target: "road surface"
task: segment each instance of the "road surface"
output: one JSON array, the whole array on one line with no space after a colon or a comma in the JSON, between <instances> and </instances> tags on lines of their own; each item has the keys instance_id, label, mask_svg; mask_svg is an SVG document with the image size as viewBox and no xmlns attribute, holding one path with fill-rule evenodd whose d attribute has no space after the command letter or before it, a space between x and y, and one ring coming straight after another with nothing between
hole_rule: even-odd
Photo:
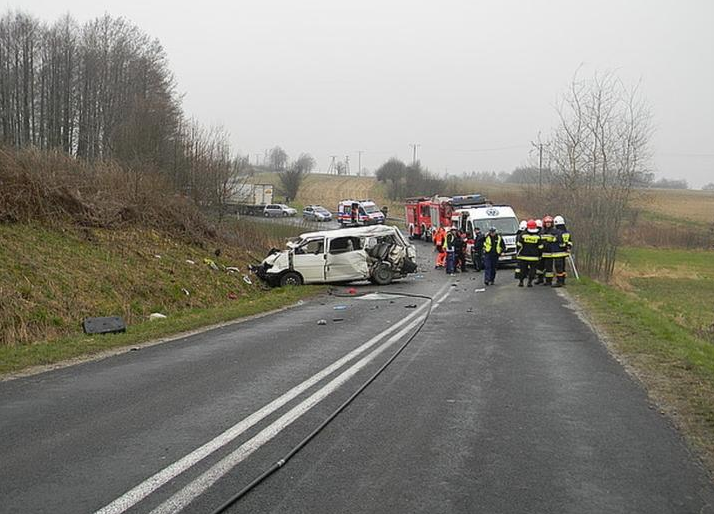
<instances>
[{"instance_id":1,"label":"road surface","mask_svg":"<svg viewBox=\"0 0 714 514\"><path fill-rule=\"evenodd\" d=\"M325 296L272 315L100 360L0 383L0 513L108 513L210 512L291 450L340 405L408 340L431 308L424 327L385 370L342 413L278 471L227 510L234 513L483 512L671 513L714 512L714 489L711 480L668 421L651 406L643 389L622 369L562 295L549 288L517 289L510 270L500 270L495 285L484 289L481 274L470 272L450 278L432 268L430 246L417 242L423 272L390 287L357 286L358 292L386 291L428 295L434 300L374 295L356 298Z\"/></svg>"}]
</instances>

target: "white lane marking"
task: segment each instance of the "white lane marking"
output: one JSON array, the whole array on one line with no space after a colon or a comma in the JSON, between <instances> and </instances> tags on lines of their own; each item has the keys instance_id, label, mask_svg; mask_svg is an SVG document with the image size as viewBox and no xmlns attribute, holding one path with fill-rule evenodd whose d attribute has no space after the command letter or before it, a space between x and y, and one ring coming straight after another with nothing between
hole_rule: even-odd
<instances>
[{"instance_id":1,"label":"white lane marking","mask_svg":"<svg viewBox=\"0 0 714 514\"><path fill-rule=\"evenodd\" d=\"M150 477L96 512L96 514L121 514L141 501L159 488L215 451L229 443L253 426L314 385L371 347L379 341L402 326L428 307L427 302L408 316L381 332L359 347L347 354L319 372L239 422L200 447ZM442 287L435 296L441 294L446 287Z\"/></svg>"},{"instance_id":2,"label":"white lane marking","mask_svg":"<svg viewBox=\"0 0 714 514\"><path fill-rule=\"evenodd\" d=\"M381 353L423 321L423 317L415 320L370 353L354 364L274 422L213 466L152 511L151 514L171 514L181 511L190 503L241 462L277 435L284 429L341 386Z\"/></svg>"}]
</instances>

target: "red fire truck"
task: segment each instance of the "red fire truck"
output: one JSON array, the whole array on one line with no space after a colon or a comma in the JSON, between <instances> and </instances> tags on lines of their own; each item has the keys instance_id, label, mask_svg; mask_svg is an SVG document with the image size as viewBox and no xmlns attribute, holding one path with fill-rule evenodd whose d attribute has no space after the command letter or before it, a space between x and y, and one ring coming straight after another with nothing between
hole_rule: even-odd
<instances>
[{"instance_id":1,"label":"red fire truck","mask_svg":"<svg viewBox=\"0 0 714 514\"><path fill-rule=\"evenodd\" d=\"M406 223L408 229L409 237L413 239L417 238L426 240L430 240L432 223L431 218L431 199L426 197L407 198L405 205Z\"/></svg>"},{"instance_id":2,"label":"red fire truck","mask_svg":"<svg viewBox=\"0 0 714 514\"><path fill-rule=\"evenodd\" d=\"M424 197L408 198L405 203L406 223L410 238L419 238L429 241L433 233L437 228L442 227L449 228L452 224L452 218L455 209L459 209L469 206L482 205L488 202L482 195L476 194L450 197L436 196L430 198Z\"/></svg>"}]
</instances>

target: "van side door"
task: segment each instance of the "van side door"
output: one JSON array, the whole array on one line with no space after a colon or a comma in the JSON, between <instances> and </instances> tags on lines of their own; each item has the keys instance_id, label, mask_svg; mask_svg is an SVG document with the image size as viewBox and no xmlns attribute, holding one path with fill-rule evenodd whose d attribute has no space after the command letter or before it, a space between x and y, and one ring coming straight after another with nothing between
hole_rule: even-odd
<instances>
[{"instance_id":1,"label":"van side door","mask_svg":"<svg viewBox=\"0 0 714 514\"><path fill-rule=\"evenodd\" d=\"M367 262L367 255L365 251L362 247L362 240L358 237L350 236L352 237L337 237L328 241L329 247L326 257L327 263L325 271L326 281L331 282L358 280L367 278L369 272Z\"/></svg>"},{"instance_id":2,"label":"van side door","mask_svg":"<svg viewBox=\"0 0 714 514\"><path fill-rule=\"evenodd\" d=\"M292 263L293 269L302 275L305 283L320 283L324 282L325 278L326 256L325 251L325 237L315 237L305 241L292 252Z\"/></svg>"}]
</instances>

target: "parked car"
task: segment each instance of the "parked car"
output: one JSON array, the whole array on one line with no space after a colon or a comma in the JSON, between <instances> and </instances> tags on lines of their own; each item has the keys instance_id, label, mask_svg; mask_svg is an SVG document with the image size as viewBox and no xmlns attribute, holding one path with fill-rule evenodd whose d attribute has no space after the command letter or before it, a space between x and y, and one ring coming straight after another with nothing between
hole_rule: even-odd
<instances>
[{"instance_id":1,"label":"parked car","mask_svg":"<svg viewBox=\"0 0 714 514\"><path fill-rule=\"evenodd\" d=\"M281 217L295 216L297 213L296 209L290 207L284 204L267 204L264 209L264 217L283 216Z\"/></svg>"},{"instance_id":2,"label":"parked car","mask_svg":"<svg viewBox=\"0 0 714 514\"><path fill-rule=\"evenodd\" d=\"M324 221L332 221L332 213L323 207L319 205L308 205L303 210L303 218L306 220L321 222Z\"/></svg>"},{"instance_id":3,"label":"parked car","mask_svg":"<svg viewBox=\"0 0 714 514\"><path fill-rule=\"evenodd\" d=\"M310 283L325 283L367 280L379 285L386 285L417 270L415 248L406 241L399 229L392 226L377 225L377 226L349 228L306 233L289 242L285 250L272 249L260 265L250 267L251 271L271 286L299 285Z\"/></svg>"}]
</instances>

